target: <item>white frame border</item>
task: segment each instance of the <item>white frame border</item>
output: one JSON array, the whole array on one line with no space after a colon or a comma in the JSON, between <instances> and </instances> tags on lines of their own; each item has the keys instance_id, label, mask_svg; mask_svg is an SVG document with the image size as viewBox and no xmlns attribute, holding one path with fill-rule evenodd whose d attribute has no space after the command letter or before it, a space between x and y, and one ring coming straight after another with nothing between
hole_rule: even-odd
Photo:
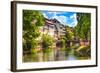
<instances>
[{"instance_id":1,"label":"white frame border","mask_svg":"<svg viewBox=\"0 0 100 73\"><path fill-rule=\"evenodd\" d=\"M69 6L71 7L63 6L57 6L47 5L49 6L44 5L40 5L24 4L17 4L17 25L16 23L17 27L17 69L30 69L35 68L33 69L41 68L45 68L60 67L65 67L74 66L78 67L76 66L92 65L96 65L96 61L95 63L96 57L96 35L95 37L96 33L96 9L94 8L76 7L73 7ZM92 40L91 45L92 45L91 48L91 60L81 60L67 61L63 61L51 62L47 62L31 63L22 63L22 37L21 39L22 35L22 11L23 9L34 10L43 10L58 11L63 11L78 12L91 13L91 22L92 20L91 25L91 42Z\"/></svg>"}]
</instances>

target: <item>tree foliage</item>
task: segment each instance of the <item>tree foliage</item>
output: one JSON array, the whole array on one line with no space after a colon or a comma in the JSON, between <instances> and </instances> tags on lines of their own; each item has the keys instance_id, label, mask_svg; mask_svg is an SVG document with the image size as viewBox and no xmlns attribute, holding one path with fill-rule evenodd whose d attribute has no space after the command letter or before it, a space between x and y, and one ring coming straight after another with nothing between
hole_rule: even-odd
<instances>
[{"instance_id":1,"label":"tree foliage","mask_svg":"<svg viewBox=\"0 0 100 73\"><path fill-rule=\"evenodd\" d=\"M65 37L66 35L66 40L73 40L74 39L74 35L73 28L69 27L66 27L66 28L65 32L66 30Z\"/></svg>"},{"instance_id":2,"label":"tree foliage","mask_svg":"<svg viewBox=\"0 0 100 73\"><path fill-rule=\"evenodd\" d=\"M82 39L90 39L90 37L91 31L90 33L91 29L91 26L90 28L91 24L91 14L89 13L77 13L77 19L78 23L76 27L75 28L75 32L78 37Z\"/></svg>"},{"instance_id":3,"label":"tree foliage","mask_svg":"<svg viewBox=\"0 0 100 73\"><path fill-rule=\"evenodd\" d=\"M36 39L40 36L39 27L44 25L44 18L41 12L40 11L30 10L23 10L23 49L33 49L34 48L35 49L38 44L38 41Z\"/></svg>"},{"instance_id":4,"label":"tree foliage","mask_svg":"<svg viewBox=\"0 0 100 73\"><path fill-rule=\"evenodd\" d=\"M42 45L44 49L48 49L49 47L53 45L53 38L46 34L44 34L42 38Z\"/></svg>"}]
</instances>

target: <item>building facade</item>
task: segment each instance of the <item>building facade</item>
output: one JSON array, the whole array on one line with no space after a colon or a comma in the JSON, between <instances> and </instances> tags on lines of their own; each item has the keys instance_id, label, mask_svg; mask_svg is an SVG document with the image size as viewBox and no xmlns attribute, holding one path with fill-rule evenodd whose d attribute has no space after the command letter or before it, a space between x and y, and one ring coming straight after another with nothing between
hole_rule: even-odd
<instances>
[{"instance_id":1,"label":"building facade","mask_svg":"<svg viewBox=\"0 0 100 73\"><path fill-rule=\"evenodd\" d=\"M40 29L40 32L43 34L47 34L54 38L56 40L57 40L61 37L59 36L65 35L65 25L61 24L60 22L55 19L46 19L45 17L45 22L44 27L43 25Z\"/></svg>"}]
</instances>

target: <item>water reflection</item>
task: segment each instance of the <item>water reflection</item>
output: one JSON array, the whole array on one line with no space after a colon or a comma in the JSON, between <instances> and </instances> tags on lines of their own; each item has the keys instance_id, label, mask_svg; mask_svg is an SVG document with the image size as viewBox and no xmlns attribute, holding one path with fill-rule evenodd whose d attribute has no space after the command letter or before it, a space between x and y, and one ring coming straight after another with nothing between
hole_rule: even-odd
<instances>
[{"instance_id":1,"label":"water reflection","mask_svg":"<svg viewBox=\"0 0 100 73\"><path fill-rule=\"evenodd\" d=\"M88 59L88 57L82 57L75 55L75 50L71 48L68 52L66 50L54 49L47 53L45 53L42 51L40 51L35 54L30 54L24 55L23 60L25 62L40 62L53 61L57 61L70 60L75 60Z\"/></svg>"}]
</instances>

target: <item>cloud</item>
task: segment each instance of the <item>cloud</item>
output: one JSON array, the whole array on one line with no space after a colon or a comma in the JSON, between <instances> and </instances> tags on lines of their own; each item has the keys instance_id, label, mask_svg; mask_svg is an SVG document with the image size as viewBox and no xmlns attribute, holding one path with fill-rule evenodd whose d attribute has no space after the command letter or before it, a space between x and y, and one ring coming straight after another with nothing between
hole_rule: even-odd
<instances>
[{"instance_id":1,"label":"cloud","mask_svg":"<svg viewBox=\"0 0 100 73\"><path fill-rule=\"evenodd\" d=\"M71 11L71 13L67 12L54 12L47 11L43 12L44 17L50 19L54 19L55 18L56 19L61 23L65 25L67 25L71 27L73 27L77 25L77 22L76 13L72 13ZM69 14L70 14L70 15L69 16Z\"/></svg>"},{"instance_id":2,"label":"cloud","mask_svg":"<svg viewBox=\"0 0 100 73\"><path fill-rule=\"evenodd\" d=\"M75 12L74 14L70 16L70 18L72 21L71 25L70 23L71 27L75 27L77 24L77 16Z\"/></svg>"},{"instance_id":3,"label":"cloud","mask_svg":"<svg viewBox=\"0 0 100 73\"><path fill-rule=\"evenodd\" d=\"M67 23L66 20L67 22L67 17L63 15L62 16L62 12L46 12L42 14L45 16L43 17L51 19L56 19L60 22L65 25ZM59 14L61 15L58 15Z\"/></svg>"},{"instance_id":4,"label":"cloud","mask_svg":"<svg viewBox=\"0 0 100 73\"><path fill-rule=\"evenodd\" d=\"M56 17L57 12L49 12L51 11L47 12L49 11L44 11L43 13L44 17L49 18L47 19L52 19L55 15Z\"/></svg>"},{"instance_id":5,"label":"cloud","mask_svg":"<svg viewBox=\"0 0 100 73\"><path fill-rule=\"evenodd\" d=\"M58 21L65 25L67 24L67 17L65 16L59 16L55 15L53 18L57 19Z\"/></svg>"},{"instance_id":6,"label":"cloud","mask_svg":"<svg viewBox=\"0 0 100 73\"><path fill-rule=\"evenodd\" d=\"M44 12L43 15L45 18L49 18L48 17Z\"/></svg>"}]
</instances>

